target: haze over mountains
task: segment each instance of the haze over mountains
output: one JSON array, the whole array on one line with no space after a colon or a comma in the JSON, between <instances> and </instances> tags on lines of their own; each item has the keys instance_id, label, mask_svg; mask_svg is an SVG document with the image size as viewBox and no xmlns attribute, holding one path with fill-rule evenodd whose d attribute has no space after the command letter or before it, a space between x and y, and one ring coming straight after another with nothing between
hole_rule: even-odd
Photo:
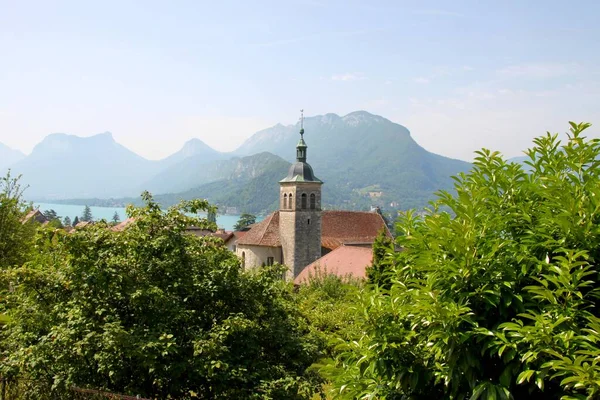
<instances>
[{"instance_id":1,"label":"haze over mountains","mask_svg":"<svg viewBox=\"0 0 600 400\"><path fill-rule=\"evenodd\" d=\"M222 153L211 148L198 139L189 140L181 150L163 160L155 161L147 160L117 143L109 132L86 138L63 134L51 134L36 146L30 155L0 164L0 170L9 167L16 173L23 174L23 182L30 186L26 193L28 199L37 200L136 197L145 189L155 194L169 194L158 197L165 203L171 203L180 198L203 197L221 206L238 207L241 211L264 212L276 206L278 187L277 182L286 175L289 162L294 161L299 128L298 124L286 126L279 124L254 134L233 153ZM452 188L450 176L469 169L471 164L430 153L418 145L405 127L364 111L357 111L342 117L332 114L305 118L305 137L308 147L308 160L318 177L325 181L324 192L324 204L329 207L358 209L367 207L371 204L394 208L418 207L424 205L436 190Z\"/></svg>"},{"instance_id":2,"label":"haze over mountains","mask_svg":"<svg viewBox=\"0 0 600 400\"><path fill-rule=\"evenodd\" d=\"M10 165L15 163L25 157L25 154L17 150L14 150L5 145L0 142L0 170L4 169Z\"/></svg>"}]
</instances>

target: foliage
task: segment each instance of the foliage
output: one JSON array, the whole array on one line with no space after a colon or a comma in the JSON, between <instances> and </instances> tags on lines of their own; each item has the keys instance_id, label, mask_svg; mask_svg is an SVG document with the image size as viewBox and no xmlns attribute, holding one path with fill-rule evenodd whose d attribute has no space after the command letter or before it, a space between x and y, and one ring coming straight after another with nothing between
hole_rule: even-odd
<instances>
[{"instance_id":1,"label":"foliage","mask_svg":"<svg viewBox=\"0 0 600 400\"><path fill-rule=\"evenodd\" d=\"M112 222L115 224L118 224L120 222L120 218L118 213L116 210L112 218Z\"/></svg>"},{"instance_id":2,"label":"foliage","mask_svg":"<svg viewBox=\"0 0 600 400\"><path fill-rule=\"evenodd\" d=\"M49 209L51 210L45 210L43 213L44 216L50 221L57 219L61 219L60 218L54 209Z\"/></svg>"},{"instance_id":3,"label":"foliage","mask_svg":"<svg viewBox=\"0 0 600 400\"><path fill-rule=\"evenodd\" d=\"M391 257L387 256L394 253L394 243L393 238L389 237L386 230L382 229L376 238L373 244L373 256L372 265L366 269L366 273L369 283L376 284L382 287L388 287L391 282L391 271L394 264Z\"/></svg>"},{"instance_id":4,"label":"foliage","mask_svg":"<svg viewBox=\"0 0 600 400\"><path fill-rule=\"evenodd\" d=\"M66 226L71 226L72 222L69 216L65 216L63 220L63 225Z\"/></svg>"},{"instance_id":5,"label":"foliage","mask_svg":"<svg viewBox=\"0 0 600 400\"><path fill-rule=\"evenodd\" d=\"M570 139L562 146L556 135L549 134L534 140L534 147L527 151L531 173L526 173L519 164L507 163L497 152L479 151L472 172L456 176L456 196L443 191L424 217L407 211L397 225L401 234L396 241L404 250L388 256L392 264L393 278L389 288L375 286L364 298L362 309L364 335L357 341L348 344L337 364L344 370L335 377L337 393L346 398L445 398L464 399L553 398L572 399L597 398L600 394L600 320L598 316L598 264L600 253L600 141L583 139L582 133L590 124L571 124ZM446 206L451 212L440 211Z\"/></svg>"},{"instance_id":6,"label":"foliage","mask_svg":"<svg viewBox=\"0 0 600 400\"><path fill-rule=\"evenodd\" d=\"M93 221L93 216L90 208L87 204L86 206L85 204L83 212L81 216L80 220L85 222L89 222Z\"/></svg>"},{"instance_id":7,"label":"foliage","mask_svg":"<svg viewBox=\"0 0 600 400\"><path fill-rule=\"evenodd\" d=\"M22 197L24 189L20 186L19 182L20 176L15 178L11 176L10 169L6 175L0 179L0 270L12 266L22 264L27 258L31 250L35 228L33 223L29 223L23 224L23 219L26 214L26 205ZM0 284L0 294L2 287Z\"/></svg>"},{"instance_id":8,"label":"foliage","mask_svg":"<svg viewBox=\"0 0 600 400\"><path fill-rule=\"evenodd\" d=\"M42 230L36 244L39 251L34 260L21 267L8 270L2 277L15 288L8 298L10 321L3 332L3 352L0 356L0 375L13 376L18 374L53 382L54 391L60 392L73 385L156 398L250 399L255 398L309 399L319 386L320 378L306 368L316 360L316 346L306 337L306 328L294 304L290 288L280 279L282 267L266 267L255 273L241 271L237 257L227 250L219 238L188 235L184 229L191 225L214 230L214 223L188 215L211 209L205 200L188 201L163 212L146 192L144 208L128 207L128 213L134 220L125 230L115 233L103 221L68 234L61 231Z\"/></svg>"},{"instance_id":9,"label":"foliage","mask_svg":"<svg viewBox=\"0 0 600 400\"><path fill-rule=\"evenodd\" d=\"M216 209L214 209L207 212L207 220L215 224L217 223L217 214Z\"/></svg>"},{"instance_id":10,"label":"foliage","mask_svg":"<svg viewBox=\"0 0 600 400\"><path fill-rule=\"evenodd\" d=\"M76 216L75 217L73 220L72 226L75 227L80 221L79 222L79 218L80 217Z\"/></svg>"},{"instance_id":11,"label":"foliage","mask_svg":"<svg viewBox=\"0 0 600 400\"><path fill-rule=\"evenodd\" d=\"M234 230L236 231L240 231L245 229L256 222L256 216L251 214L246 213L242 213L239 219L234 226Z\"/></svg>"}]
</instances>

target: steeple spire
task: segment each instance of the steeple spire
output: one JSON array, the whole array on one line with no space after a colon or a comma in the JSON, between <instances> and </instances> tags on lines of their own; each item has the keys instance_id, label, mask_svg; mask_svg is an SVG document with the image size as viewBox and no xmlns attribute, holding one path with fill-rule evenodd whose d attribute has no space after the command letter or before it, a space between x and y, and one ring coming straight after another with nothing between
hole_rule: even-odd
<instances>
[{"instance_id":1,"label":"steeple spire","mask_svg":"<svg viewBox=\"0 0 600 400\"><path fill-rule=\"evenodd\" d=\"M301 136L300 140L297 145L297 162L301 162L305 163L306 162L307 146L303 138L304 131L303 124L304 120L304 116L303 114L304 110L303 109L299 111L301 112L300 121L301 128L300 129L300 136Z\"/></svg>"}]
</instances>

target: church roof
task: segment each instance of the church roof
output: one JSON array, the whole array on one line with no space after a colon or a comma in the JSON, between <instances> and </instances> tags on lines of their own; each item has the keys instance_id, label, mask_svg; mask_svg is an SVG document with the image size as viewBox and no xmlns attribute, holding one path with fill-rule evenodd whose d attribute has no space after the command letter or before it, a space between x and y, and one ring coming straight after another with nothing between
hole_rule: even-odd
<instances>
[{"instance_id":1,"label":"church roof","mask_svg":"<svg viewBox=\"0 0 600 400\"><path fill-rule=\"evenodd\" d=\"M289 182L313 182L322 183L322 181L316 177L314 175L312 168L308 163L299 161L289 167L288 174L285 178L280 181L280 183Z\"/></svg>"},{"instance_id":2,"label":"church roof","mask_svg":"<svg viewBox=\"0 0 600 400\"><path fill-rule=\"evenodd\" d=\"M281 242L279 234L279 212L274 212L261 221L252 225L245 235L238 240L238 245L251 245L275 247L281 247Z\"/></svg>"},{"instance_id":3,"label":"church roof","mask_svg":"<svg viewBox=\"0 0 600 400\"><path fill-rule=\"evenodd\" d=\"M352 246L341 246L334 250L305 267L301 272L294 280L295 285L307 282L311 276L317 276L323 274L333 274L339 276L351 276L355 278L366 278L366 268L372 264L373 253L371 248Z\"/></svg>"},{"instance_id":4,"label":"church roof","mask_svg":"<svg viewBox=\"0 0 600 400\"><path fill-rule=\"evenodd\" d=\"M381 215L375 212L339 211L322 211L322 231L321 246L332 250L337 248L344 244L373 243L380 230L385 229L388 235L391 236ZM253 225L246 235L237 242L241 245L250 245L276 247L281 247L281 242L279 231L279 210L269 215L262 221Z\"/></svg>"},{"instance_id":5,"label":"church roof","mask_svg":"<svg viewBox=\"0 0 600 400\"><path fill-rule=\"evenodd\" d=\"M389 237L391 235L381 215L375 212L366 212L333 210L331 211L323 211L322 216L322 246L329 249L334 249L343 244L373 243L380 230L384 228Z\"/></svg>"}]
</instances>

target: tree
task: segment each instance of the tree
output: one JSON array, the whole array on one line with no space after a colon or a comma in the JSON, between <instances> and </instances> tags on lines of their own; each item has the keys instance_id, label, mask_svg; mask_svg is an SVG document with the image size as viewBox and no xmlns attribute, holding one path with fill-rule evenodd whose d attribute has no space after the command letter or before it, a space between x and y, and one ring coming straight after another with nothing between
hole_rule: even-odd
<instances>
[{"instance_id":1,"label":"tree","mask_svg":"<svg viewBox=\"0 0 600 400\"><path fill-rule=\"evenodd\" d=\"M208 221L216 224L217 222L217 213L215 208L211 208L211 209L207 211L207 219Z\"/></svg>"},{"instance_id":2,"label":"tree","mask_svg":"<svg viewBox=\"0 0 600 400\"><path fill-rule=\"evenodd\" d=\"M64 226L71 226L71 220L69 216L65 216L64 220L63 221Z\"/></svg>"},{"instance_id":3,"label":"tree","mask_svg":"<svg viewBox=\"0 0 600 400\"><path fill-rule=\"evenodd\" d=\"M73 221L72 226L75 227L80 221L79 222L79 217L77 216L76 215Z\"/></svg>"},{"instance_id":4,"label":"tree","mask_svg":"<svg viewBox=\"0 0 600 400\"><path fill-rule=\"evenodd\" d=\"M33 238L35 231L34 222L22 223L26 214L27 206L23 200L22 196L25 189L20 186L19 182L20 176L13 178L9 169L5 176L0 179L0 269L15 265L19 265L26 261L30 253L32 246Z\"/></svg>"},{"instance_id":5,"label":"tree","mask_svg":"<svg viewBox=\"0 0 600 400\"><path fill-rule=\"evenodd\" d=\"M456 177L456 195L443 192L425 215L404 214L398 224L400 234L396 240L404 251L388 254L393 276L389 287L374 286L365 296L361 312L364 336L347 346L337 362L342 371L335 378L336 388L346 398L461 398L482 399L537 398L554 399L597 398L600 393L600 345L599 291L600 229L600 139L586 140L581 134L590 124L572 124L568 142L563 145L551 134L535 139L533 148L527 151L529 174L518 164L506 162L498 153L485 150L478 152L471 172Z\"/></svg>"},{"instance_id":6,"label":"tree","mask_svg":"<svg viewBox=\"0 0 600 400\"><path fill-rule=\"evenodd\" d=\"M256 216L246 213L242 213L239 219L235 225L234 224L234 229L235 231L239 231L244 230L256 222Z\"/></svg>"},{"instance_id":7,"label":"tree","mask_svg":"<svg viewBox=\"0 0 600 400\"><path fill-rule=\"evenodd\" d=\"M118 213L116 210L112 218L112 222L115 224L118 224L120 222L120 218Z\"/></svg>"},{"instance_id":8,"label":"tree","mask_svg":"<svg viewBox=\"0 0 600 400\"><path fill-rule=\"evenodd\" d=\"M267 267L256 272L244 272L240 267L238 258L215 237L198 237L185 233L189 225L215 230L215 225L207 220L190 216L208 208L207 202L202 200L187 201L164 212L145 192L146 207L139 208L128 207L127 213L134 220L124 231L113 232L106 223L100 222L89 228L68 234L61 231L43 231L45 237L40 238L38 258L22 267L9 270L5 277L13 282L14 289L9 298L11 320L3 331L5 336L0 362L0 373L9 376L20 373L32 378L51 382L57 394L73 385L158 398L240 399L256 398L291 399L311 398L321 380L307 368L316 360L316 348L306 337L305 324L294 304L290 287L280 279L283 267Z\"/></svg>"},{"instance_id":9,"label":"tree","mask_svg":"<svg viewBox=\"0 0 600 400\"><path fill-rule=\"evenodd\" d=\"M394 264L388 256L389 255L394 253L394 243L393 238L389 237L386 230L382 229L376 238L373 244L373 256L372 265L366 269L366 274L369 282L378 285L382 287L387 286L391 283L392 272Z\"/></svg>"},{"instance_id":10,"label":"tree","mask_svg":"<svg viewBox=\"0 0 600 400\"><path fill-rule=\"evenodd\" d=\"M93 218L91 210L89 206L87 204L84 208L84 210L80 219L82 221L89 222L93 221Z\"/></svg>"},{"instance_id":11,"label":"tree","mask_svg":"<svg viewBox=\"0 0 600 400\"><path fill-rule=\"evenodd\" d=\"M59 217L54 209L49 209L51 210L45 210L43 213L44 216L50 221L61 218Z\"/></svg>"}]
</instances>

